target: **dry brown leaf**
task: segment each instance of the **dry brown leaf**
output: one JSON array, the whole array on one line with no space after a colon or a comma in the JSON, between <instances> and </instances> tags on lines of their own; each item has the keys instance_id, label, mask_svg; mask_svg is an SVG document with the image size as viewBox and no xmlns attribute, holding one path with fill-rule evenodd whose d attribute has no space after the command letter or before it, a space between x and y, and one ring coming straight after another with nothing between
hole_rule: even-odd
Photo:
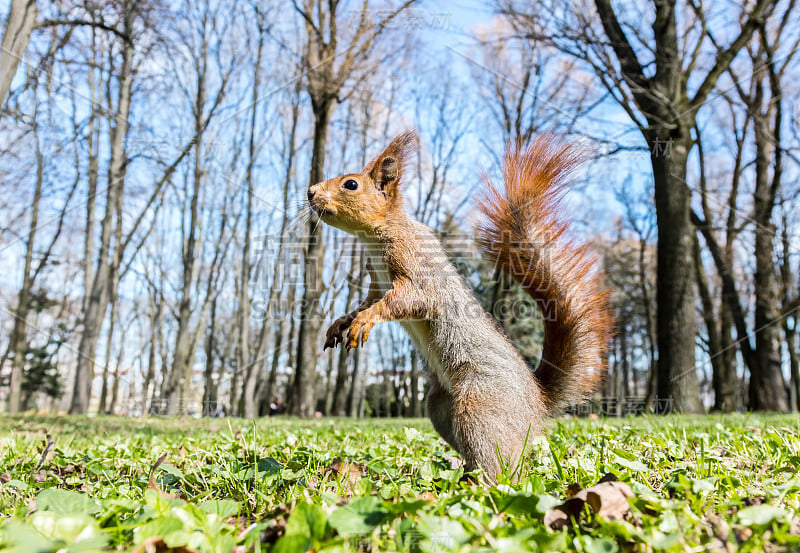
<instances>
[{"instance_id":1,"label":"dry brown leaf","mask_svg":"<svg viewBox=\"0 0 800 553\"><path fill-rule=\"evenodd\" d=\"M464 462L461 458L456 456L447 455L443 458L449 462L450 466L452 470L456 470L464 466Z\"/></svg>"},{"instance_id":2,"label":"dry brown leaf","mask_svg":"<svg viewBox=\"0 0 800 553\"><path fill-rule=\"evenodd\" d=\"M607 519L612 520L624 519L630 512L630 505L627 498L635 496L627 483L615 481L614 475L606 475L599 483L589 488L576 491L574 485L568 489L568 495L573 494L565 502L552 508L545 514L544 521L547 528L557 531L571 524L570 517L578 519L583 511L585 505L589 505L595 513Z\"/></svg>"},{"instance_id":3,"label":"dry brown leaf","mask_svg":"<svg viewBox=\"0 0 800 553\"><path fill-rule=\"evenodd\" d=\"M357 464L339 459L335 459L331 465L330 470L345 483L346 496L351 496L354 494L356 485L360 479L366 472L366 470Z\"/></svg>"},{"instance_id":4,"label":"dry brown leaf","mask_svg":"<svg viewBox=\"0 0 800 553\"><path fill-rule=\"evenodd\" d=\"M579 518L585 504L585 499L574 497L568 499L563 503L548 510L544 518L544 523L546 527L552 530L557 531L569 526L571 524L570 517Z\"/></svg>"},{"instance_id":5,"label":"dry brown leaf","mask_svg":"<svg viewBox=\"0 0 800 553\"><path fill-rule=\"evenodd\" d=\"M623 519L630 511L630 505L627 498L634 496L633 492L628 484L621 482L602 482L580 493L585 492L585 500L597 514L602 516L607 519L614 520Z\"/></svg>"},{"instance_id":6,"label":"dry brown leaf","mask_svg":"<svg viewBox=\"0 0 800 553\"><path fill-rule=\"evenodd\" d=\"M0 475L0 483L5 483L9 482L12 478L12 475L7 471L1 474Z\"/></svg>"}]
</instances>

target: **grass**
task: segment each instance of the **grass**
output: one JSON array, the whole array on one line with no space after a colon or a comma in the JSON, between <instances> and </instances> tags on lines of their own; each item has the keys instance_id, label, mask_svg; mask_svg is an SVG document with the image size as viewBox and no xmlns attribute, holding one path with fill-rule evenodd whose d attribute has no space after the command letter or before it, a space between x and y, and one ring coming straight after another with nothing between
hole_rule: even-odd
<instances>
[{"instance_id":1,"label":"grass","mask_svg":"<svg viewBox=\"0 0 800 553\"><path fill-rule=\"evenodd\" d=\"M534 437L518 483L484 487L465 479L454 452L441 443L427 420L368 421L267 419L251 422L236 419L188 420L49 417L0 418L0 550L23 553L111 551L162 552L332 551L800 551L800 421L799 417L740 415L553 421L544 436ZM545 514L578 487L589 488L609 473L631 486L630 510L623 519L610 520L581 505L566 528L553 532L544 525ZM48 434L53 438L50 452L43 456Z\"/></svg>"}]
</instances>

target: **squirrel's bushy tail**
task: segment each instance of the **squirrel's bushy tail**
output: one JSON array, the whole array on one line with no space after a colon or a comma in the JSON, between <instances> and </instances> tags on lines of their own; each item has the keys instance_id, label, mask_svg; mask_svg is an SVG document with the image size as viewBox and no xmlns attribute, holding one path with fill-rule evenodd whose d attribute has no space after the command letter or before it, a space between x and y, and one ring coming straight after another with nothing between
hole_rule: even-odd
<instances>
[{"instance_id":1,"label":"squirrel's bushy tail","mask_svg":"<svg viewBox=\"0 0 800 553\"><path fill-rule=\"evenodd\" d=\"M478 227L478 243L489 259L518 281L533 298L543 313L544 325L544 340L540 364L535 375L542 389L549 412L554 415L571 402L579 401L592 392L603 377L613 322L609 305L609 293L602 288L599 275L595 268L596 258L590 254L586 245L578 245L563 236L568 226L559 217L561 199L566 188L566 181L583 157L577 149L553 135L542 135L527 147L508 145L503 162L504 192L495 187L487 177L483 177L488 191L477 203L486 220Z\"/></svg>"}]
</instances>

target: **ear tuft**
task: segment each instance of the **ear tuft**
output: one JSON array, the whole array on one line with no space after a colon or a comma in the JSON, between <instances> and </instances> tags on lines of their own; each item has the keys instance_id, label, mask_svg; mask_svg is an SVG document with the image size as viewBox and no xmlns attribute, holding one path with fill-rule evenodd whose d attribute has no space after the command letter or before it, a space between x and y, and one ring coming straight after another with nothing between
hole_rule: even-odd
<instances>
[{"instance_id":1,"label":"ear tuft","mask_svg":"<svg viewBox=\"0 0 800 553\"><path fill-rule=\"evenodd\" d=\"M404 165L419 149L419 139L415 130L406 130L394 138L389 147L394 149L398 158L401 159Z\"/></svg>"},{"instance_id":2,"label":"ear tuft","mask_svg":"<svg viewBox=\"0 0 800 553\"><path fill-rule=\"evenodd\" d=\"M377 187L389 196L394 196L407 164L419 147L419 140L415 130L407 130L396 136L389 145L379 156L372 160L365 169L372 177Z\"/></svg>"}]
</instances>

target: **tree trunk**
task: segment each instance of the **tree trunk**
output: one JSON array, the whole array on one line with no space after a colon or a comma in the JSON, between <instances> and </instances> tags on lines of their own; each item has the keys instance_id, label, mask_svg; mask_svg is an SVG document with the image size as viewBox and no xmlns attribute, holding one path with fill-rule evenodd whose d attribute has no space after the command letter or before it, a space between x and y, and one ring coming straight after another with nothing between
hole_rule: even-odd
<instances>
[{"instance_id":1,"label":"tree trunk","mask_svg":"<svg viewBox=\"0 0 800 553\"><path fill-rule=\"evenodd\" d=\"M660 136L651 132L648 143L652 145L651 158L654 175L656 208L658 232L657 269L657 327L658 359L656 392L659 401L669 401L673 409L685 413L702 413L695 360L695 296L692 276L694 272L694 227L690 220L691 193L686 183L686 171L691 143L690 136Z\"/></svg>"},{"instance_id":2,"label":"tree trunk","mask_svg":"<svg viewBox=\"0 0 800 553\"><path fill-rule=\"evenodd\" d=\"M311 417L314 411L314 375L318 356L317 339L322 323L319 311L319 302L322 292L322 282L321 275L324 259L324 249L322 243L322 227L316 215L312 215L307 227L304 266L304 289L298 338L296 363L289 408L291 413L303 417ZM312 101L315 119L309 186L323 180L323 172L328 126L335 100L327 100L320 103Z\"/></svg>"},{"instance_id":3,"label":"tree trunk","mask_svg":"<svg viewBox=\"0 0 800 553\"><path fill-rule=\"evenodd\" d=\"M738 390L738 378L736 372L736 348L731 335L731 330L733 326L733 320L730 308L723 298L720 298L719 352L716 370L720 371L715 377L715 384L714 388L715 396L714 410L727 413L737 411L740 406Z\"/></svg>"},{"instance_id":4,"label":"tree trunk","mask_svg":"<svg viewBox=\"0 0 800 553\"><path fill-rule=\"evenodd\" d=\"M111 392L111 398L105 414L114 416L119 395L120 376L120 371L123 363L127 331L127 328L123 328L122 331L118 353L116 360L115 369L113 375L114 381Z\"/></svg>"},{"instance_id":5,"label":"tree trunk","mask_svg":"<svg viewBox=\"0 0 800 553\"><path fill-rule=\"evenodd\" d=\"M202 23L200 51L196 60L196 82L197 88L193 106L195 138L194 145L194 163L191 189L189 201L189 221L184 236L182 256L182 285L178 313L178 323L167 397L167 415L175 415L183 412L186 396L191 384L192 369L195 351L190 326L193 309L193 287L198 267L198 260L201 254L202 244L198 242L203 228L200 213L200 203L205 175L205 170L202 161L205 126L203 122L204 107L206 103L206 76L208 57L208 43L204 19Z\"/></svg>"},{"instance_id":6,"label":"tree trunk","mask_svg":"<svg viewBox=\"0 0 800 553\"><path fill-rule=\"evenodd\" d=\"M213 416L217 410L217 404L218 384L214 380L213 376L214 370L214 347L215 341L216 319L217 298L212 299L210 317L205 346L205 357L204 386L201 411L204 416Z\"/></svg>"},{"instance_id":7,"label":"tree trunk","mask_svg":"<svg viewBox=\"0 0 800 553\"><path fill-rule=\"evenodd\" d=\"M701 300L703 317L707 333L708 353L712 369L712 384L715 394L714 410L723 411L718 406L721 402L721 393L722 383L720 379L723 373L723 369L720 365L722 361L721 355L720 334L717 328L717 320L713 302L702 261L699 239L695 233L694 241L695 245L694 250L695 273L698 290Z\"/></svg>"},{"instance_id":8,"label":"tree trunk","mask_svg":"<svg viewBox=\"0 0 800 553\"><path fill-rule=\"evenodd\" d=\"M158 292L154 291L155 305L151 304L150 325L150 342L148 350L148 367L143 384L142 395L142 415L148 414L150 406L148 400L150 387L153 383L155 378L156 350L158 339L157 325L161 325L161 302L158 301L157 296Z\"/></svg>"},{"instance_id":9,"label":"tree trunk","mask_svg":"<svg viewBox=\"0 0 800 553\"><path fill-rule=\"evenodd\" d=\"M28 338L28 316L31 305L31 290L33 283L31 271L36 231L39 224L38 219L40 205L42 196L44 161L38 142L39 138L36 129L36 114L34 114L34 130L33 137L36 142L36 163L37 169L32 203L30 224L25 249L22 284L18 297L17 307L14 313L14 322L9 343L9 353L13 354L9 384L8 412L12 414L19 413L21 406L21 391Z\"/></svg>"},{"instance_id":10,"label":"tree trunk","mask_svg":"<svg viewBox=\"0 0 800 553\"><path fill-rule=\"evenodd\" d=\"M797 412L800 407L800 355L797 349L797 333L796 328L792 328L788 323L784 323L784 329L789 357L790 379L790 408L793 412Z\"/></svg>"},{"instance_id":11,"label":"tree trunk","mask_svg":"<svg viewBox=\"0 0 800 553\"><path fill-rule=\"evenodd\" d=\"M23 57L30 39L31 34L36 22L37 9L35 0L12 0L6 27L4 32L0 49L0 108L4 104L12 82L19 64Z\"/></svg>"},{"instance_id":12,"label":"tree trunk","mask_svg":"<svg viewBox=\"0 0 800 553\"><path fill-rule=\"evenodd\" d=\"M620 337L621 374L622 388L621 386L621 404L630 396L630 376L629 372L630 364L630 360L628 348L628 333L624 331Z\"/></svg>"},{"instance_id":13,"label":"tree trunk","mask_svg":"<svg viewBox=\"0 0 800 553\"><path fill-rule=\"evenodd\" d=\"M72 414L85 414L88 410L94 373L95 356L100 329L108 307L110 280L114 268L110 266L112 221L121 204L127 163L125 148L125 140L128 130L128 120L131 106L133 45L124 41L122 51L122 62L118 79L118 89L117 110L114 117L114 123L110 131L110 155L107 196L104 216L101 222L101 230L97 263L91 290L86 291L89 296L83 310L82 323L83 331L79 342L73 394L69 411ZM129 8L124 15L124 24L126 33L132 30L134 15Z\"/></svg>"},{"instance_id":14,"label":"tree trunk","mask_svg":"<svg viewBox=\"0 0 800 553\"><path fill-rule=\"evenodd\" d=\"M102 414L106 412L108 393L108 381L110 369L112 347L113 343L113 336L116 324L116 303L112 299L111 305L105 352L105 356L102 377L101 389L97 414Z\"/></svg>"},{"instance_id":15,"label":"tree trunk","mask_svg":"<svg viewBox=\"0 0 800 553\"><path fill-rule=\"evenodd\" d=\"M755 307L756 371L751 371L749 390L750 409L783 412L788 411L787 392L782 373L780 327L777 323L781 317L778 307L778 290L774 259L774 246L775 228L771 220L774 203L769 176L771 143L773 139L768 127L768 119L760 114L754 120L755 148L755 190L754 194L755 230ZM762 105L759 97L757 105Z\"/></svg>"},{"instance_id":16,"label":"tree trunk","mask_svg":"<svg viewBox=\"0 0 800 553\"><path fill-rule=\"evenodd\" d=\"M260 90L260 72L264 41L264 30L263 21L260 22L257 50L253 73L252 95L251 100L252 106L248 152L249 156L246 171L247 194L245 220L245 235L242 254L242 281L240 285L240 297L239 306L240 324L239 345L241 366L244 370L244 380L241 398L242 414L245 418L253 418L257 416L256 403L256 388L257 380L262 364L257 357L251 364L249 350L250 299L249 292L250 267L250 249L252 221L253 186L253 170L256 156L255 145L256 123L257 108L260 102L259 94Z\"/></svg>"},{"instance_id":17,"label":"tree trunk","mask_svg":"<svg viewBox=\"0 0 800 553\"><path fill-rule=\"evenodd\" d=\"M796 413L800 408L800 353L797 349L797 311L791 312L792 317L785 311L783 319L783 326L789 358L790 378L790 409ZM790 264L790 256L791 250L786 212L783 213L782 220L781 243L782 247L783 260L780 266L781 283L783 294L783 306L786 311L792 311L788 306L792 303L793 284L792 279L793 275ZM800 294L800 290L794 290L795 294Z\"/></svg>"}]
</instances>

